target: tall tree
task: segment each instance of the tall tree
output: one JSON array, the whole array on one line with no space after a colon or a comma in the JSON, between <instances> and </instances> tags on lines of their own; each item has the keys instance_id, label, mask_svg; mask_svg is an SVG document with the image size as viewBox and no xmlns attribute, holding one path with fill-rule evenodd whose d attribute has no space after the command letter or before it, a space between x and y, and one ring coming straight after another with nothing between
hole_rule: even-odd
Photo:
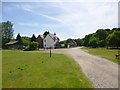
<instances>
[{"instance_id":1,"label":"tall tree","mask_svg":"<svg viewBox=\"0 0 120 90\"><path fill-rule=\"evenodd\" d=\"M20 33L19 32L16 38L16 40L20 42L20 43L24 43L22 41L21 35L20 37Z\"/></svg>"},{"instance_id":2,"label":"tall tree","mask_svg":"<svg viewBox=\"0 0 120 90\"><path fill-rule=\"evenodd\" d=\"M78 46L82 46L83 44L83 40L79 38L74 40L76 41L76 42Z\"/></svg>"},{"instance_id":3,"label":"tall tree","mask_svg":"<svg viewBox=\"0 0 120 90\"><path fill-rule=\"evenodd\" d=\"M13 28L13 24L9 21L5 22L2 22L2 45L4 48L5 43L9 42L10 40L13 36L13 32L14 32Z\"/></svg>"},{"instance_id":4,"label":"tall tree","mask_svg":"<svg viewBox=\"0 0 120 90\"><path fill-rule=\"evenodd\" d=\"M84 44L85 46L89 46L89 41L93 34L88 34L90 35L86 35L84 39L83 37Z\"/></svg>"},{"instance_id":5,"label":"tall tree","mask_svg":"<svg viewBox=\"0 0 120 90\"><path fill-rule=\"evenodd\" d=\"M93 34L90 39L89 41L89 45L94 48L96 48L98 44L97 45L97 40L95 36L93 35L95 34Z\"/></svg>"},{"instance_id":6,"label":"tall tree","mask_svg":"<svg viewBox=\"0 0 120 90\"><path fill-rule=\"evenodd\" d=\"M28 46L30 43L31 39L29 37L25 36L23 37L22 38L23 44L24 46Z\"/></svg>"},{"instance_id":7,"label":"tall tree","mask_svg":"<svg viewBox=\"0 0 120 90\"><path fill-rule=\"evenodd\" d=\"M109 29L106 30L102 29L98 29L95 34L96 37L100 40L106 40L104 39L108 36L109 32L108 34L109 31L106 31Z\"/></svg>"},{"instance_id":8,"label":"tall tree","mask_svg":"<svg viewBox=\"0 0 120 90\"><path fill-rule=\"evenodd\" d=\"M45 39L45 37L49 34L49 31L45 31L43 35Z\"/></svg>"},{"instance_id":9,"label":"tall tree","mask_svg":"<svg viewBox=\"0 0 120 90\"><path fill-rule=\"evenodd\" d=\"M116 48L120 47L120 30L116 30L118 31L115 31L109 35L106 39L108 45L114 47L118 47Z\"/></svg>"},{"instance_id":10,"label":"tall tree","mask_svg":"<svg viewBox=\"0 0 120 90\"><path fill-rule=\"evenodd\" d=\"M36 37L33 33L31 40L31 42L36 41Z\"/></svg>"}]
</instances>

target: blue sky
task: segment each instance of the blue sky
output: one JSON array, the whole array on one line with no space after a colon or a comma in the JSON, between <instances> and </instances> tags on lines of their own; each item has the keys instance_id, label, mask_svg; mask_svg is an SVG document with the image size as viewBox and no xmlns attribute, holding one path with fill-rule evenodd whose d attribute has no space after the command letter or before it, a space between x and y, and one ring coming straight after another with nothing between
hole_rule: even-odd
<instances>
[{"instance_id":1,"label":"blue sky","mask_svg":"<svg viewBox=\"0 0 120 90\"><path fill-rule=\"evenodd\" d=\"M65 2L59 1L61 2L2 2L2 21L7 21L7 20L11 21L14 25L14 38L19 32L21 35L22 36L30 36L31 38L32 34L35 34L37 36L47 30L53 33L55 32L60 38L62 40L69 38L82 38L87 34L95 32L97 29L106 28L111 28L118 27L118 3L116 2Z\"/></svg>"}]
</instances>

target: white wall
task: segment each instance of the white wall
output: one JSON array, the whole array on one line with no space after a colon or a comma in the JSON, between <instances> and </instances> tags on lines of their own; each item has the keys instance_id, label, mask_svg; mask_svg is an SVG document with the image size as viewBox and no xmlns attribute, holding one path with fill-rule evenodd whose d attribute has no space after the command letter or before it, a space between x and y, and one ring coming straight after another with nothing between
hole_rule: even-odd
<instances>
[{"instance_id":1,"label":"white wall","mask_svg":"<svg viewBox=\"0 0 120 90\"><path fill-rule=\"evenodd\" d=\"M44 48L51 48L49 47L54 48L54 41L48 34L43 41L43 44ZM45 40L46 40L46 41L45 42Z\"/></svg>"}]
</instances>

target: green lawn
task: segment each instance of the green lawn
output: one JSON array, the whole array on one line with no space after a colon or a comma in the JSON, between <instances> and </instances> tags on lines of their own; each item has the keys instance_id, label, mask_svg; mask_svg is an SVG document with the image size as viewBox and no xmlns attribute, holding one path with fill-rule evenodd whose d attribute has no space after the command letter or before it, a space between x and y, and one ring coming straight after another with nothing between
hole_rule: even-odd
<instances>
[{"instance_id":1,"label":"green lawn","mask_svg":"<svg viewBox=\"0 0 120 90\"><path fill-rule=\"evenodd\" d=\"M120 60L119 60L115 58L115 54L119 53L118 52L118 50L114 49L98 48L91 48L83 47L83 49L87 50L88 53L102 57L107 59L118 64L119 63L120 65Z\"/></svg>"},{"instance_id":2,"label":"green lawn","mask_svg":"<svg viewBox=\"0 0 120 90\"><path fill-rule=\"evenodd\" d=\"M2 50L0 50L0 90L2 87Z\"/></svg>"},{"instance_id":3,"label":"green lawn","mask_svg":"<svg viewBox=\"0 0 120 90\"><path fill-rule=\"evenodd\" d=\"M52 54L52 58L49 57L49 53L47 53L40 51L29 51L7 50L3 50L3 62L2 60L3 68L3 83L2 81L3 88L93 88L93 86L92 84L83 73L81 69L77 63L72 59L62 54Z\"/></svg>"}]
</instances>

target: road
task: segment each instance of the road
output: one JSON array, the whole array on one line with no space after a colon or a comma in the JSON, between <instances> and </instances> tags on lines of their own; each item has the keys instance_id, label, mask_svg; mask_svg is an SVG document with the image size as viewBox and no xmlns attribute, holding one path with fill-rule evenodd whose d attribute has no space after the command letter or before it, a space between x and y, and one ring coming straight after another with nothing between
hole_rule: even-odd
<instances>
[{"instance_id":1,"label":"road","mask_svg":"<svg viewBox=\"0 0 120 90\"><path fill-rule=\"evenodd\" d=\"M66 54L70 56L78 63L79 63L79 64L86 76L90 79L93 84L95 88L118 88L118 64L117 64L105 59L92 55L89 54L83 50L79 48L71 48L69 49L56 49L52 50L52 52L59 53L61 53Z\"/></svg>"}]
</instances>

